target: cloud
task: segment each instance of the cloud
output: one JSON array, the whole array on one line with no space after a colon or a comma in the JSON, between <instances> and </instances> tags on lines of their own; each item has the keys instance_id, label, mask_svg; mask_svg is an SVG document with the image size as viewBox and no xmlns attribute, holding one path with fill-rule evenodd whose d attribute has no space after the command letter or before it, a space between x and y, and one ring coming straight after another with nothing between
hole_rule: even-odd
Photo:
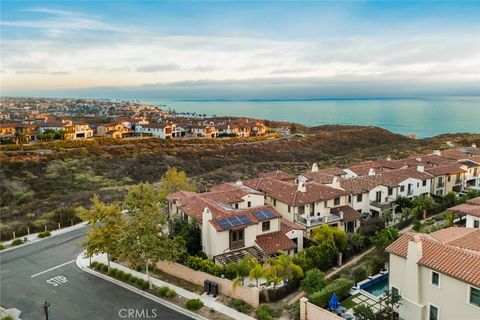
<instances>
[{"instance_id":1,"label":"cloud","mask_svg":"<svg viewBox=\"0 0 480 320\"><path fill-rule=\"evenodd\" d=\"M175 64L147 64L149 65L145 65L137 67L136 70L138 72L150 72L169 71L173 71L180 70L180 66Z\"/></svg>"}]
</instances>

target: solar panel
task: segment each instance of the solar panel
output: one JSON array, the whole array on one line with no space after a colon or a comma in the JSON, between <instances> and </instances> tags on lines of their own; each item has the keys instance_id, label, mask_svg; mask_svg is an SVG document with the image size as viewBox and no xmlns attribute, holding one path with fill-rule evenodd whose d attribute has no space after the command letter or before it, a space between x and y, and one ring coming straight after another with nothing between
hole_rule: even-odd
<instances>
[{"instance_id":1,"label":"solar panel","mask_svg":"<svg viewBox=\"0 0 480 320\"><path fill-rule=\"evenodd\" d=\"M252 221L246 216L243 215L239 216L228 217L224 219L217 221L218 225L223 229L228 229L241 225L248 224Z\"/></svg>"},{"instance_id":2,"label":"solar panel","mask_svg":"<svg viewBox=\"0 0 480 320\"><path fill-rule=\"evenodd\" d=\"M263 209L265 210L258 211L254 213L257 219L262 220L267 220L272 218L276 216L275 215L270 209Z\"/></svg>"}]
</instances>

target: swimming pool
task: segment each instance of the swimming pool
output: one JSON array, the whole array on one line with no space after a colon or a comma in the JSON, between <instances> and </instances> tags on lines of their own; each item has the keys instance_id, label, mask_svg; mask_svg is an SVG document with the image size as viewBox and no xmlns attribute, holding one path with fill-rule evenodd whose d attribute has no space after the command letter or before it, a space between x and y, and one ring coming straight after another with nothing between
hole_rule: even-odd
<instances>
[{"instance_id":1,"label":"swimming pool","mask_svg":"<svg viewBox=\"0 0 480 320\"><path fill-rule=\"evenodd\" d=\"M389 286L388 277L388 273L384 274L381 274L360 284L360 289L365 291L376 297L378 297L382 296L385 291L388 290Z\"/></svg>"}]
</instances>

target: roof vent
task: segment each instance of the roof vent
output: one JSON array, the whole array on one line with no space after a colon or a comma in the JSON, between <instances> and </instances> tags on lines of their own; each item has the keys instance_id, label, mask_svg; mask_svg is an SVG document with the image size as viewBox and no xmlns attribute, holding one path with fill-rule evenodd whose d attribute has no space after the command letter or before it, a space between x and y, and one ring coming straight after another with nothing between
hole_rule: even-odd
<instances>
[{"instance_id":1,"label":"roof vent","mask_svg":"<svg viewBox=\"0 0 480 320\"><path fill-rule=\"evenodd\" d=\"M420 172L424 172L424 166L422 165L418 165L417 167L417 171Z\"/></svg>"},{"instance_id":2,"label":"roof vent","mask_svg":"<svg viewBox=\"0 0 480 320\"><path fill-rule=\"evenodd\" d=\"M386 159L387 161L391 161L392 159L389 155Z\"/></svg>"},{"instance_id":3,"label":"roof vent","mask_svg":"<svg viewBox=\"0 0 480 320\"><path fill-rule=\"evenodd\" d=\"M237 186L239 186L243 185L242 181L240 180L239 179L236 183Z\"/></svg>"},{"instance_id":4,"label":"roof vent","mask_svg":"<svg viewBox=\"0 0 480 320\"><path fill-rule=\"evenodd\" d=\"M299 181L298 185L297 190L298 191L303 193L306 192L306 183L303 181Z\"/></svg>"},{"instance_id":5,"label":"roof vent","mask_svg":"<svg viewBox=\"0 0 480 320\"><path fill-rule=\"evenodd\" d=\"M318 167L317 163L313 163L312 167L311 172L318 172Z\"/></svg>"},{"instance_id":6,"label":"roof vent","mask_svg":"<svg viewBox=\"0 0 480 320\"><path fill-rule=\"evenodd\" d=\"M368 172L368 176L374 176L375 174L375 170L376 169L370 168Z\"/></svg>"}]
</instances>

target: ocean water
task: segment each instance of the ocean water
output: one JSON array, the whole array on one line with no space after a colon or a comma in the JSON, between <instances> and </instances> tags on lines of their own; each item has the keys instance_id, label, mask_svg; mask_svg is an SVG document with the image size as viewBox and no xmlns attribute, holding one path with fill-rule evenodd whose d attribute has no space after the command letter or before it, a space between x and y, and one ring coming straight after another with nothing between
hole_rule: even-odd
<instances>
[{"instance_id":1,"label":"ocean water","mask_svg":"<svg viewBox=\"0 0 480 320\"><path fill-rule=\"evenodd\" d=\"M220 101L201 100L197 101L150 99L141 100L147 103L165 105L178 112L193 112L210 116L242 116L263 119L292 121L309 126L316 126L326 124L365 125L379 126L396 133L405 134L415 134L419 137L429 137L444 133L480 133L480 97L451 97L453 98L397 99L346 99L302 100Z\"/></svg>"}]
</instances>

